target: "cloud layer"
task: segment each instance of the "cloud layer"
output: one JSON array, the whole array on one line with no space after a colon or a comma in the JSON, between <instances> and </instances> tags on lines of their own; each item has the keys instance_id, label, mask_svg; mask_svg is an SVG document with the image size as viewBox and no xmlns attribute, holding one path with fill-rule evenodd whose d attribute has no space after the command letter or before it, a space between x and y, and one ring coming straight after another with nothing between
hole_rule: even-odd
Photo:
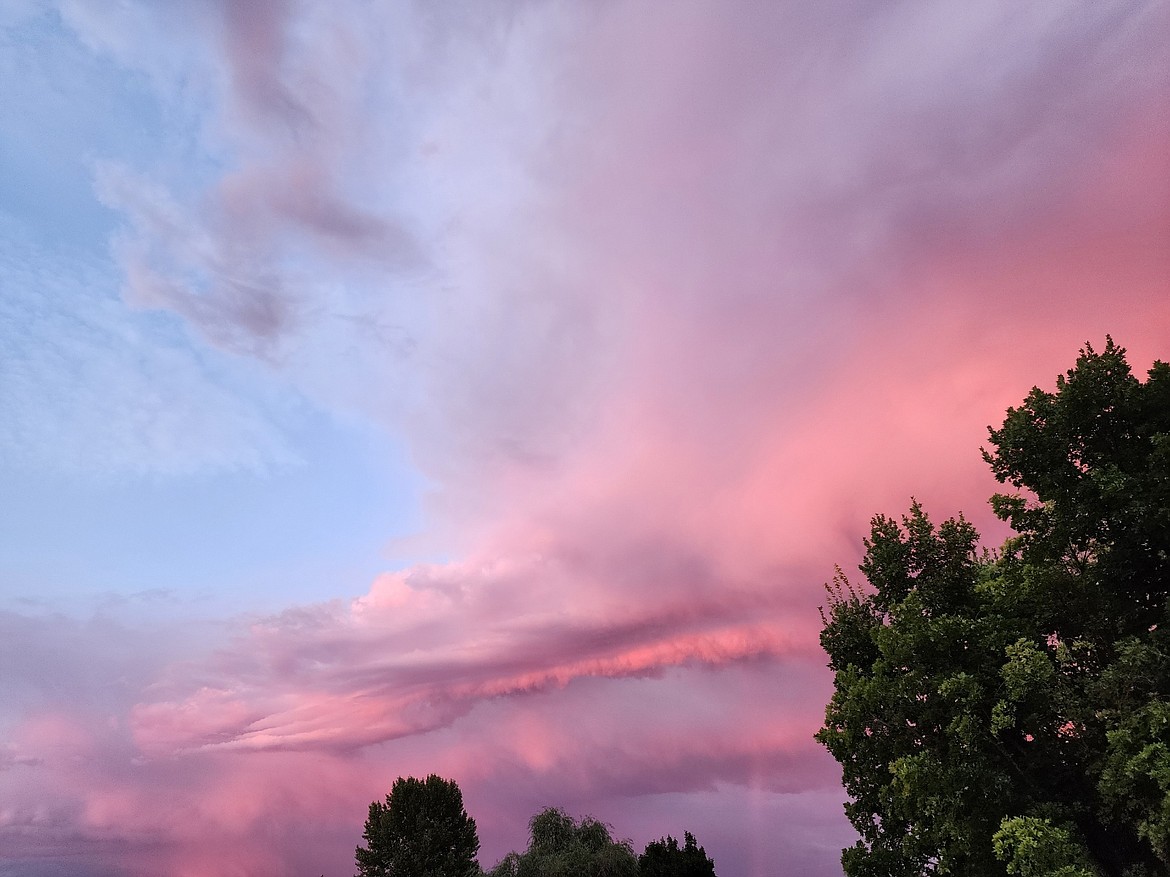
<instances>
[{"instance_id":1,"label":"cloud layer","mask_svg":"<svg viewBox=\"0 0 1170 877\"><path fill-rule=\"evenodd\" d=\"M547 803L609 819L638 842L694 830L725 876L773 874L778 860L807 875L838 874L837 849L848 840L835 766L811 743L830 685L816 642L821 581L856 559L870 514L900 512L914 494L939 516L962 510L997 537L982 502L993 488L977 450L1002 410L1070 364L1078 346L1112 332L1139 366L1167 353L1170 216L1165 8L1157 3L936 6L787 5L522 3L438 9L431 4L87 4L64 3L61 15L101 57L144 76L181 125L168 151L200 155L197 168L102 164L96 193L123 218L113 244L130 304L179 315L206 345L253 360L320 409L368 419L404 438L433 483L426 538L451 560L382 574L363 596L222 624L212 644L49 619L5 618L18 636L62 646L8 677L23 694L1 716L0 829L13 873L224 875L345 871L366 805L402 773L456 776L481 827L486 863L523 841L525 819ZM81 679L93 680L80 702L65 695Z\"/></svg>"}]
</instances>

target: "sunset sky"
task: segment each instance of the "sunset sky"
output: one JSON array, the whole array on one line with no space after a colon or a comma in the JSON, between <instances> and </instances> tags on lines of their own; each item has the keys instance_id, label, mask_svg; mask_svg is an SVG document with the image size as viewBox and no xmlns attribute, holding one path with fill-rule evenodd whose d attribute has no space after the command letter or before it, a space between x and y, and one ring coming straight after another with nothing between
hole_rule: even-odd
<instances>
[{"instance_id":1,"label":"sunset sky","mask_svg":"<svg viewBox=\"0 0 1170 877\"><path fill-rule=\"evenodd\" d=\"M1006 534L985 505L996 485L978 455L989 425L1110 332L1140 373L1170 353L1170 8L1166 2L667 2L174 0L3 0L0 24L0 877L344 877L369 806L401 775L453 777L479 826L484 866L526 843L528 817L549 804L603 819L635 844L691 830L725 877L839 876L839 848L852 842L838 766L813 741L833 682L817 642L824 581L856 567L871 515L904 513L913 495L938 519L963 511L995 544Z\"/></svg>"}]
</instances>

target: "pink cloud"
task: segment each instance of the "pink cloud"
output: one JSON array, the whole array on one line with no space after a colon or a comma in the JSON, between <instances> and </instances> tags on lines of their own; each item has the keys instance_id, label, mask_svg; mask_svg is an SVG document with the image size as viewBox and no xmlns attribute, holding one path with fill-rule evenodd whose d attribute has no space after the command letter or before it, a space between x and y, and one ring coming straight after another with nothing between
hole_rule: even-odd
<instances>
[{"instance_id":1,"label":"pink cloud","mask_svg":"<svg viewBox=\"0 0 1170 877\"><path fill-rule=\"evenodd\" d=\"M205 665L177 665L131 712L135 743L156 755L206 748L355 748L430 731L467 714L477 702L562 687L581 677L617 678L656 675L673 666L720 666L809 653L809 643L795 641L769 600L757 595L698 599L697 589L687 595L684 581L676 598L653 597L648 603L628 586L646 587L645 580L616 582L566 563L538 557L527 562L476 567L472 564L420 568L407 575L381 577L367 595L349 604L294 611L258 624ZM539 601L521 608L514 604L517 593Z\"/></svg>"}]
</instances>

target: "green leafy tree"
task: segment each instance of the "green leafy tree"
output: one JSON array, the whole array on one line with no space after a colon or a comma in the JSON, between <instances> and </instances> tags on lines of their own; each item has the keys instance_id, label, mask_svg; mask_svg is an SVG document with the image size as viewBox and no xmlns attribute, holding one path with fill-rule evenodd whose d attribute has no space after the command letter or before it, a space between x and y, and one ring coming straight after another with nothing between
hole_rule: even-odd
<instances>
[{"instance_id":1,"label":"green leafy tree","mask_svg":"<svg viewBox=\"0 0 1170 877\"><path fill-rule=\"evenodd\" d=\"M477 859L479 844L475 822L464 809L462 794L456 782L432 774L423 781L413 777L397 778L384 802L371 802L363 834L365 845L357 848L355 854L359 877L477 877L481 872Z\"/></svg>"},{"instance_id":2,"label":"green leafy tree","mask_svg":"<svg viewBox=\"0 0 1170 877\"><path fill-rule=\"evenodd\" d=\"M638 859L639 873L642 877L716 877L713 860L708 857L703 847L698 845L694 836L689 832L684 832L684 845L680 848L677 840L669 835L656 841L650 842Z\"/></svg>"},{"instance_id":3,"label":"green leafy tree","mask_svg":"<svg viewBox=\"0 0 1170 877\"><path fill-rule=\"evenodd\" d=\"M510 852L489 873L489 877L635 877L639 874L638 862L628 841L614 841L607 825L589 816L578 822L558 808L546 808L530 820L530 844L524 853Z\"/></svg>"},{"instance_id":4,"label":"green leafy tree","mask_svg":"<svg viewBox=\"0 0 1170 877\"><path fill-rule=\"evenodd\" d=\"M1006 865L1007 873L1021 877L1094 877L1095 871L1081 845L1076 842L1068 829L1054 825L1048 820L1032 817L1012 817L1004 820L992 840L997 855Z\"/></svg>"},{"instance_id":5,"label":"green leafy tree","mask_svg":"<svg viewBox=\"0 0 1170 877\"><path fill-rule=\"evenodd\" d=\"M960 517L936 526L916 502L901 521L875 516L861 568L869 585L858 587L839 574L831 586L821 639L836 686L818 738L840 762L850 801L845 808L861 839L841 857L849 876L942 874L1086 877L1166 874L1170 864L1170 460L1170 367L1156 362L1144 383L1132 375L1123 350L1109 340L1100 354L1087 345L1071 371L1057 379L1055 392L1033 389L1020 408L1009 409L1002 428L990 430L991 449L983 453L997 478L1017 491L992 497L993 510L1017 532L997 553L980 552L976 530Z\"/></svg>"}]
</instances>

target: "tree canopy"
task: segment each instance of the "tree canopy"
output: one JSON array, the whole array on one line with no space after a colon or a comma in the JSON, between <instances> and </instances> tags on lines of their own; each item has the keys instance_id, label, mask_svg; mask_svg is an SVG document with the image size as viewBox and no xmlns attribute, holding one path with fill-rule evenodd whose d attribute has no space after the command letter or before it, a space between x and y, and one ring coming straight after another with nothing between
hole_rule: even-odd
<instances>
[{"instance_id":1,"label":"tree canopy","mask_svg":"<svg viewBox=\"0 0 1170 877\"><path fill-rule=\"evenodd\" d=\"M1101 353L1087 345L1053 391L1034 389L991 435L984 457L998 480L1014 490L991 498L993 511L1017 533L995 552L980 551L978 532L960 516L936 526L916 502L901 520L875 516L860 568L868 584L855 585L840 573L831 586L821 639L836 686L818 739L840 761L849 797L845 812L862 837L841 858L849 877L934 874L1111 877L1165 874L1170 868L1170 462L1170 365L1155 363L1144 382L1133 375L1123 350L1109 339Z\"/></svg>"},{"instance_id":2,"label":"tree canopy","mask_svg":"<svg viewBox=\"0 0 1170 877\"><path fill-rule=\"evenodd\" d=\"M713 860L708 857L704 848L698 845L694 835L689 832L684 832L684 846L680 848L677 840L669 835L656 841L650 842L643 853L638 859L640 877L716 877Z\"/></svg>"},{"instance_id":3,"label":"tree canopy","mask_svg":"<svg viewBox=\"0 0 1170 877\"><path fill-rule=\"evenodd\" d=\"M579 822L558 808L546 808L530 820L530 844L524 853L511 852L489 872L489 877L637 877L639 870L638 862L628 841L614 841L607 825L591 817L586 817Z\"/></svg>"},{"instance_id":4,"label":"tree canopy","mask_svg":"<svg viewBox=\"0 0 1170 877\"><path fill-rule=\"evenodd\" d=\"M363 836L366 844L355 849L358 877L477 877L481 872L477 860L479 842L475 822L464 809L461 791L456 783L433 774L422 780L413 777L397 778L384 802L371 802Z\"/></svg>"}]
</instances>

